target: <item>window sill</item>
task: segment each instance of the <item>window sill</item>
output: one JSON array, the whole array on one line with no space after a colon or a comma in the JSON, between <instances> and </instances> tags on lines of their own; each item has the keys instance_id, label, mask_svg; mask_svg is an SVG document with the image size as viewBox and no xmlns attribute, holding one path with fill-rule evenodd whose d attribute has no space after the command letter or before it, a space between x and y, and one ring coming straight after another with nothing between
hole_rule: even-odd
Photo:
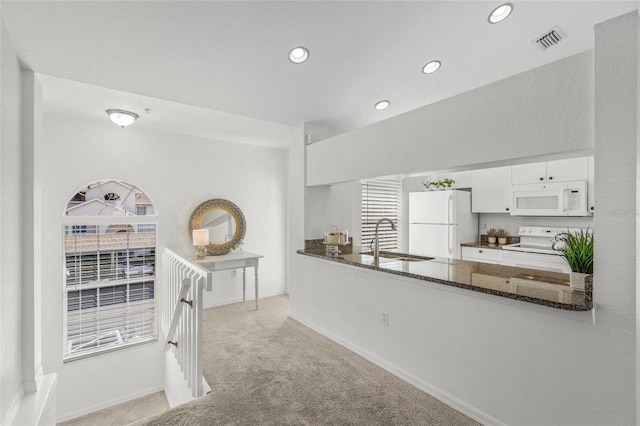
<instances>
[{"instance_id":1,"label":"window sill","mask_svg":"<svg viewBox=\"0 0 640 426\"><path fill-rule=\"evenodd\" d=\"M99 356L118 351L158 342L158 337L147 339L139 341L132 343L124 344L94 351L81 353L74 355L63 357L63 363L67 363L93 357Z\"/></svg>"}]
</instances>

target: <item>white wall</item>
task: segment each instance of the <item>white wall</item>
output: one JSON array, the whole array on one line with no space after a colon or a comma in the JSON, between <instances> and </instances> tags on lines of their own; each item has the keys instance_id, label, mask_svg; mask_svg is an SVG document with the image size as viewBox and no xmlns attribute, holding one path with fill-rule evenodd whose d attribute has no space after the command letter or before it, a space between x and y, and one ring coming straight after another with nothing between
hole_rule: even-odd
<instances>
[{"instance_id":1,"label":"white wall","mask_svg":"<svg viewBox=\"0 0 640 426\"><path fill-rule=\"evenodd\" d=\"M595 143L595 175L597 183L595 190L596 205L601 206L594 218L594 228L601 239L596 241L594 262L594 299L600 308L602 321L616 338L610 343L615 352L605 361L613 365L609 380L619 377L617 387L621 392L625 407L622 419L629 424L639 421L636 357L636 337L639 330L637 305L640 301L637 297L638 239L638 171L639 111L638 106L640 43L638 39L640 30L638 10L595 26L595 119L594 123ZM605 397L606 388L597 393Z\"/></svg>"},{"instance_id":2,"label":"white wall","mask_svg":"<svg viewBox=\"0 0 640 426\"><path fill-rule=\"evenodd\" d=\"M597 232L594 299L597 309L593 326L591 313L568 312L438 285L409 280L301 256L296 259L297 287L290 300L290 315L324 333L485 423L569 425L637 424L636 303L637 235L636 221L637 189L638 16L635 12L597 26L594 81L594 56L589 52L509 80L540 89L536 96L525 100L534 105L552 105L547 111L561 115L570 125L532 128L524 106L515 106L504 93L495 97L511 107L500 117L522 136L509 141L480 138L463 153L436 156L441 170L455 167L461 162L454 157L461 155L466 163L488 161L488 155L520 157L596 147L596 204L609 206L609 211L598 211L593 221ZM439 108L428 121L457 122L459 134L475 135L478 124L463 105L466 93L444 103L461 107L445 116ZM382 155L392 160L378 168L357 170L358 178L364 174L383 175L412 164L413 150L397 150L402 138L388 136L396 156L381 148ZM368 134L378 150L376 133L386 137L394 131L409 136L418 130L383 123L355 132L358 138ZM352 178L346 174L314 175L315 183ZM379 325L382 311L389 312L389 328ZM565 86L585 92L568 94L560 87ZM563 100L546 90L548 81ZM595 86L595 121L592 115ZM591 132L595 122L595 143ZM519 96L514 86L512 96Z\"/></svg>"},{"instance_id":3,"label":"white wall","mask_svg":"<svg viewBox=\"0 0 640 426\"><path fill-rule=\"evenodd\" d=\"M613 330L603 324L592 327L590 312L568 312L440 285L401 278L301 256L298 267L304 271L304 288L291 297L290 316L336 340L426 391L444 399L449 404L486 424L541 425L632 424L628 420L630 401L627 387L619 388L623 368L609 364L606 359L618 359L617 345L626 332ZM380 322L381 312L388 312L390 327L383 327Z\"/></svg>"},{"instance_id":4,"label":"white wall","mask_svg":"<svg viewBox=\"0 0 640 426\"><path fill-rule=\"evenodd\" d=\"M163 386L162 344L150 344L63 364L62 360L63 318L62 281L63 274L62 231L62 216L67 202L81 186L100 179L115 178L135 184L145 191L154 203L158 213L158 253L166 246L188 256L194 253L187 225L192 211L202 202L215 197L231 200L242 209L247 222L244 250L264 254L260 267L260 284L261 296L285 292L286 196L287 151L218 141L156 131L145 127L143 121L123 130L109 121L106 116L94 120L44 108L43 141L36 149L36 179L42 183L42 248L43 252L42 273L46 280L43 287L43 364L46 371L58 372L58 420L63 419L159 389ZM208 293L207 304L212 305L240 301L242 296L241 273L234 277L230 270L214 274L214 293ZM247 274L249 290L253 287L253 273ZM44 94L46 108L47 94L45 85ZM251 299L254 291L248 290Z\"/></svg>"},{"instance_id":5,"label":"white wall","mask_svg":"<svg viewBox=\"0 0 640 426\"><path fill-rule=\"evenodd\" d=\"M339 184L305 188L304 205L305 225L305 239L316 239L324 237L324 231L331 229L331 225L335 225L340 229L347 229L350 236L356 238L356 242L359 242L360 234L360 182L354 181ZM304 135L305 158L300 159L306 165L306 151L314 144L323 143L322 141L339 133L333 129L311 123L305 123L303 127ZM328 163L324 166L329 169L334 167L333 163ZM306 177L302 174L299 181L306 182ZM306 145L309 140L313 141L311 145ZM335 156L342 155L338 151Z\"/></svg>"},{"instance_id":6,"label":"white wall","mask_svg":"<svg viewBox=\"0 0 640 426\"><path fill-rule=\"evenodd\" d=\"M324 237L324 232L331 229L331 225L336 225L338 229L346 229L349 233L349 237L354 237L354 244L359 244L360 239L361 193L361 183L356 181L326 186L308 187L306 191L305 206L305 239L318 239Z\"/></svg>"},{"instance_id":7,"label":"white wall","mask_svg":"<svg viewBox=\"0 0 640 426\"><path fill-rule=\"evenodd\" d=\"M22 281L21 263L22 259L21 218L21 134L20 130L21 114L21 86L20 67L4 22L0 20L1 31L0 36L0 90L1 95L0 112L0 234L0 302L0 348L0 423L4 422L15 400L20 398L22 379L21 303Z\"/></svg>"},{"instance_id":8,"label":"white wall","mask_svg":"<svg viewBox=\"0 0 640 426\"><path fill-rule=\"evenodd\" d=\"M290 144L287 157L288 166L287 185L287 254L286 258L287 272L287 291L290 295L294 291L299 280L295 279L300 275L296 269L298 256L296 252L298 250L304 248L305 232L304 224L305 220L305 149L306 149L304 128L302 127L292 131Z\"/></svg>"},{"instance_id":9,"label":"white wall","mask_svg":"<svg viewBox=\"0 0 640 426\"><path fill-rule=\"evenodd\" d=\"M309 146L307 157L307 185L319 185L389 175L416 173L439 170L471 169L473 165L485 165L499 161L530 157L551 153L591 151L593 138L593 93L592 52L585 52L562 60L435 103L344 134L338 135Z\"/></svg>"}]
</instances>

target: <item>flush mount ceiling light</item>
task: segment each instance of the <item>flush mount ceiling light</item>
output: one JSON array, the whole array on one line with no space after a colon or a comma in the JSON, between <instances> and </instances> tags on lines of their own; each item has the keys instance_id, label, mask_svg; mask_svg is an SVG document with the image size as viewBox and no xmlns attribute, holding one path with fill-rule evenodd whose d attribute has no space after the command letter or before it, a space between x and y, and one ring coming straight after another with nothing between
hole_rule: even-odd
<instances>
[{"instance_id":1,"label":"flush mount ceiling light","mask_svg":"<svg viewBox=\"0 0 640 426\"><path fill-rule=\"evenodd\" d=\"M509 3L505 3L495 8L490 14L488 18L489 23L493 24L498 23L502 21L508 17L511 13L513 9L513 5Z\"/></svg>"},{"instance_id":2,"label":"flush mount ceiling light","mask_svg":"<svg viewBox=\"0 0 640 426\"><path fill-rule=\"evenodd\" d=\"M438 60L434 60L429 62L423 67L422 72L426 74L430 74L436 72L441 66L441 62Z\"/></svg>"},{"instance_id":3,"label":"flush mount ceiling light","mask_svg":"<svg viewBox=\"0 0 640 426\"><path fill-rule=\"evenodd\" d=\"M386 100L381 100L374 105L374 108L377 110L383 110L389 107L390 105L390 101Z\"/></svg>"},{"instance_id":4,"label":"flush mount ceiling light","mask_svg":"<svg viewBox=\"0 0 640 426\"><path fill-rule=\"evenodd\" d=\"M294 48L290 51L289 56L290 61L296 64L299 64L304 62L308 59L309 55L309 50L304 47L299 46L301 47L296 47Z\"/></svg>"},{"instance_id":5,"label":"flush mount ceiling light","mask_svg":"<svg viewBox=\"0 0 640 426\"><path fill-rule=\"evenodd\" d=\"M123 128L132 124L133 124L138 117L138 115L132 112L123 110L115 109L107 109L106 112L111 120L113 122Z\"/></svg>"}]
</instances>

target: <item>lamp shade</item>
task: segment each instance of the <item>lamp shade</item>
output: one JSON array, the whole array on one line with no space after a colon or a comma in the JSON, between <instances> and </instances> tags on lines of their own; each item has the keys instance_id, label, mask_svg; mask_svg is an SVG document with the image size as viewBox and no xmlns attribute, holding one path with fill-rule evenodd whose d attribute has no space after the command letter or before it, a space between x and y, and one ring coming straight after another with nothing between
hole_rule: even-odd
<instances>
[{"instance_id":1,"label":"lamp shade","mask_svg":"<svg viewBox=\"0 0 640 426\"><path fill-rule=\"evenodd\" d=\"M193 229L192 232L193 246L205 246L209 244L209 230L207 229Z\"/></svg>"},{"instance_id":2,"label":"lamp shade","mask_svg":"<svg viewBox=\"0 0 640 426\"><path fill-rule=\"evenodd\" d=\"M105 110L111 120L111 121L120 126L123 127L133 124L138 117L139 116L135 113L128 111L116 109Z\"/></svg>"}]
</instances>

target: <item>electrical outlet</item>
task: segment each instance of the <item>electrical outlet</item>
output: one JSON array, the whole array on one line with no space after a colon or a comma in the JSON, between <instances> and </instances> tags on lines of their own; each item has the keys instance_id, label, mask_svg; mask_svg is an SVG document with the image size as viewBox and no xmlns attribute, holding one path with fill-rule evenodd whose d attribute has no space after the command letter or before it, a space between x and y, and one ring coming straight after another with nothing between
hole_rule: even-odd
<instances>
[{"instance_id":1,"label":"electrical outlet","mask_svg":"<svg viewBox=\"0 0 640 426\"><path fill-rule=\"evenodd\" d=\"M487 225L485 222L483 225L483 230L487 230Z\"/></svg>"},{"instance_id":2,"label":"electrical outlet","mask_svg":"<svg viewBox=\"0 0 640 426\"><path fill-rule=\"evenodd\" d=\"M388 312L382 312L381 318L381 322L383 326L389 326L389 316Z\"/></svg>"}]
</instances>

